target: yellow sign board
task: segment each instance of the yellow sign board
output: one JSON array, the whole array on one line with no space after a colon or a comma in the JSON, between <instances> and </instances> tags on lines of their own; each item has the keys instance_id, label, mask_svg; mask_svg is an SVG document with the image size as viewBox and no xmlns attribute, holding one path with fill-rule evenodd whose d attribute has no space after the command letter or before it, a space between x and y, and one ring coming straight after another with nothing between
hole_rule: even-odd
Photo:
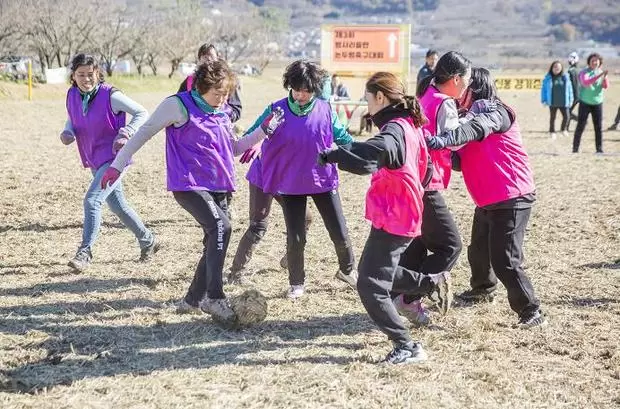
<instances>
[{"instance_id":1,"label":"yellow sign board","mask_svg":"<svg viewBox=\"0 0 620 409\"><path fill-rule=\"evenodd\" d=\"M506 90L512 90L516 91L523 90L540 90L542 86L542 78L538 77L495 77L495 85L499 91Z\"/></svg>"}]
</instances>

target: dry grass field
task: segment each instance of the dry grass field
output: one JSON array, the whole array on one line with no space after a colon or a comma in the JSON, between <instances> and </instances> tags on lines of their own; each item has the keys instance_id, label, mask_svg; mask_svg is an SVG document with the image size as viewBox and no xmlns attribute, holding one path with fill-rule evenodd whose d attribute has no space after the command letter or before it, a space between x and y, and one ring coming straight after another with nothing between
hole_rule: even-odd
<instances>
[{"instance_id":1,"label":"dry grass field","mask_svg":"<svg viewBox=\"0 0 620 409\"><path fill-rule=\"evenodd\" d=\"M587 126L580 154L570 154L572 137L552 141L547 135L548 110L540 105L537 91L505 92L504 99L516 108L536 176L538 196L525 242L526 266L550 321L547 328L525 331L510 328L517 318L509 309L504 289L495 304L455 308L444 318L434 312L432 328L412 330L413 337L422 341L431 358L424 364L393 367L377 364L391 346L368 318L355 292L333 278L338 265L324 226L318 220L310 228L306 254L308 295L295 303L284 298L288 278L278 262L286 244L281 210L275 206L269 231L249 267L256 272L253 284L269 298L269 316L260 326L238 331L224 331L205 317L177 316L170 305L184 294L200 254L202 231L165 189L164 136L158 134L136 157L136 163L123 181L129 201L164 244L151 264L138 264L139 246L107 209L101 234L95 247L92 267L83 274L73 274L65 264L75 251L81 236L82 198L92 176L81 167L75 145L64 147L57 138L66 118L63 87L39 86L31 103L23 99L24 87L0 82L0 408L402 408L608 408L620 406L620 176L620 132L604 133L605 156L594 155L592 125ZM352 241L358 258L369 230L362 211L368 178L342 173L340 189ZM243 79L243 125L248 126L267 103L284 95L277 70L261 78ZM474 207L458 174L446 196L467 246ZM140 80L119 85L131 96L152 111L161 100L175 90L176 80L140 84ZM238 165L231 254L247 225L247 166ZM468 289L469 270L465 251L454 270L456 292ZM604 126L609 127L620 100L620 85L606 94ZM360 95L363 82L350 81L354 95ZM243 288L227 286L225 291L236 294Z\"/></svg>"}]
</instances>

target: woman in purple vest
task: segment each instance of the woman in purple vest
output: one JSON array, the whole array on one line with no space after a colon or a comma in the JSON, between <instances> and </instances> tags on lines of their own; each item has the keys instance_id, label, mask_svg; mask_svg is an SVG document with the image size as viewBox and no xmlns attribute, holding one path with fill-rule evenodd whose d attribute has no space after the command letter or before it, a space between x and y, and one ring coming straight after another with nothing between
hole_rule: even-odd
<instances>
[{"instance_id":1,"label":"woman in purple vest","mask_svg":"<svg viewBox=\"0 0 620 409\"><path fill-rule=\"evenodd\" d=\"M167 98L160 104L149 119L119 153L102 179L103 186L116 180L130 157L161 129L166 128L167 189L172 192L175 199L201 226L204 232L203 251L187 294L178 305L178 311L197 313L202 311L211 315L215 321L227 325L233 323L236 317L223 291L222 271L231 233L231 227L228 210L229 202L235 187L234 155L240 154L273 132L282 121L282 111L276 110L253 132L238 140L234 137L230 116L220 111L235 83L235 76L223 60L203 62L197 69L194 88Z\"/></svg>"},{"instance_id":2,"label":"woman in purple vest","mask_svg":"<svg viewBox=\"0 0 620 409\"><path fill-rule=\"evenodd\" d=\"M273 200L282 206L282 199L280 195L273 195L263 190L261 157L257 154L261 151L260 143L247 151L240 158L240 163L247 163L252 162L246 177L249 182L250 201L249 206L249 226L240 241L232 263L228 279L230 283L241 282L252 275L245 268L252 256L253 252L266 233L268 226L268 221ZM332 115L332 126L334 141L337 145L346 145L351 143L353 139L343 124L338 119L337 115ZM314 105L310 103L302 110L293 98L289 95L289 106L294 113L304 116L312 110ZM322 82L322 92L316 93L316 98L327 101L330 97L325 98L325 87L331 88L331 80L325 71L326 76ZM260 125L264 119L271 114L271 104L248 130L251 131ZM312 213L307 209L305 217L305 230L307 231L312 221ZM289 268L287 257L285 254L280 261L280 266L285 269Z\"/></svg>"},{"instance_id":3,"label":"woman in purple vest","mask_svg":"<svg viewBox=\"0 0 620 409\"><path fill-rule=\"evenodd\" d=\"M523 243L527 225L536 196L533 175L528 156L523 146L520 130L514 111L500 100L493 80L488 70L476 67L472 72L472 83L461 105L470 110L460 127L428 139L427 143L430 149L442 149L448 147L457 147L464 181L469 193L476 205L473 222L468 257L472 274L470 282L472 288L459 295L461 299L472 303L493 301L499 280L506 288L510 307L518 314L519 320L515 327L528 328L544 325L547 321L542 312L532 284L523 269Z\"/></svg>"},{"instance_id":4,"label":"woman in purple vest","mask_svg":"<svg viewBox=\"0 0 620 409\"><path fill-rule=\"evenodd\" d=\"M283 76L283 87L289 91L288 96L271 104L265 111L283 110L285 120L272 137L264 141L261 147L260 167L250 171L248 178L251 184L258 183L264 193L281 196L284 216L287 229L287 259L290 284L288 298L295 299L304 295L305 270L304 265L304 250L306 242L306 210L308 197L312 198L322 218L336 249L339 265L336 277L355 288L358 273L354 270L354 257L338 192L338 173L335 165L319 166L316 162L317 155L335 142L337 123L332 115L332 109L329 103L317 97L321 92L326 72L314 63L299 59L288 66Z\"/></svg>"},{"instance_id":5,"label":"woman in purple vest","mask_svg":"<svg viewBox=\"0 0 620 409\"><path fill-rule=\"evenodd\" d=\"M140 261L146 261L159 249L159 245L151 231L146 228L140 218L125 200L120 178L113 184L105 188L100 187L101 178L118 151L128 139L144 122L148 114L144 108L104 81L95 57L84 54L77 54L71 62L71 73L72 87L67 91L66 105L68 113L68 119L59 139L67 146L76 140L83 166L90 169L94 177L84 199L84 221L82 241L75 256L70 260L68 265L79 272L90 266L92 258L92 249L100 229L102 206L104 200L125 226L131 230L138 240L141 250ZM132 114L132 120L126 124L126 113Z\"/></svg>"}]
</instances>

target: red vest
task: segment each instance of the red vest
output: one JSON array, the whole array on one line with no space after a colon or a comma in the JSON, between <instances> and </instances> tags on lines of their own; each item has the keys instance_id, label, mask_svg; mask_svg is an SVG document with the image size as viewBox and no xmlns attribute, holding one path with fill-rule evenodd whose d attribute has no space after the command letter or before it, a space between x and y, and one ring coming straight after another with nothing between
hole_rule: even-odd
<instances>
[{"instance_id":1,"label":"red vest","mask_svg":"<svg viewBox=\"0 0 620 409\"><path fill-rule=\"evenodd\" d=\"M439 191L447 189L451 176L451 151L448 149L443 149L439 150L431 150L430 154L433 165L433 176L426 190L433 191ZM439 92L438 89L431 85L419 100L425 114L430 121L422 127L432 135L437 135L437 114L442 103L451 97Z\"/></svg>"},{"instance_id":2,"label":"red vest","mask_svg":"<svg viewBox=\"0 0 620 409\"><path fill-rule=\"evenodd\" d=\"M406 154L405 164L398 169L389 169L385 167L374 173L371 179L371 185L366 196L366 208L365 217L371 222L373 227L395 235L415 238L421 234L423 204L422 199L424 191L421 181L426 172L427 164L427 149L425 140L421 129L413 126L411 119L398 118L393 121L398 123L405 131Z\"/></svg>"},{"instance_id":3,"label":"red vest","mask_svg":"<svg viewBox=\"0 0 620 409\"><path fill-rule=\"evenodd\" d=\"M515 116L515 121L509 129L503 133L492 134L481 141L470 142L458 151L461 161L461 166L464 182L475 204L480 207L486 206L533 193L535 189L533 174L528 156L523 146L520 129Z\"/></svg>"}]
</instances>

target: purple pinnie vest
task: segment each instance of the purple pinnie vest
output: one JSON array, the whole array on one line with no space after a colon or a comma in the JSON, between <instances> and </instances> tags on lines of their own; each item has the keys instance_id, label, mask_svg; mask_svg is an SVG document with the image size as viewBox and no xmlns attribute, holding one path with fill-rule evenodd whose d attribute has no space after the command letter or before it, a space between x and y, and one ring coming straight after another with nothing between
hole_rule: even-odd
<instances>
[{"instance_id":1,"label":"purple pinnie vest","mask_svg":"<svg viewBox=\"0 0 620 409\"><path fill-rule=\"evenodd\" d=\"M264 140L261 153L262 183L264 192L273 194L308 195L332 191L338 187L338 175L336 165L330 164L323 166L317 164L317 158L319 153L331 147L333 142L332 113L330 105L325 101L317 99L311 112L306 116L298 116L291 112L288 105L288 97L272 104L272 109L279 107L285 112L285 120L270 138Z\"/></svg>"},{"instance_id":2,"label":"purple pinnie vest","mask_svg":"<svg viewBox=\"0 0 620 409\"><path fill-rule=\"evenodd\" d=\"M66 104L68 115L73 127L80 156L84 167L88 168L97 169L106 163L110 162L114 159L113 146L114 140L118 134L119 129L126 125L126 112L114 113L111 106L111 96L112 86L102 82L97 93L89 105L87 113L83 115L82 106L82 98L78 86L72 86L67 93Z\"/></svg>"},{"instance_id":3,"label":"purple pinnie vest","mask_svg":"<svg viewBox=\"0 0 620 409\"><path fill-rule=\"evenodd\" d=\"M181 92L176 95L187 109L189 120L182 126L177 128L171 125L166 128L167 189L173 191L205 190L215 192L230 192L235 190L235 178L232 145L232 127L229 116L221 112L205 113L194 102L189 92Z\"/></svg>"}]
</instances>

